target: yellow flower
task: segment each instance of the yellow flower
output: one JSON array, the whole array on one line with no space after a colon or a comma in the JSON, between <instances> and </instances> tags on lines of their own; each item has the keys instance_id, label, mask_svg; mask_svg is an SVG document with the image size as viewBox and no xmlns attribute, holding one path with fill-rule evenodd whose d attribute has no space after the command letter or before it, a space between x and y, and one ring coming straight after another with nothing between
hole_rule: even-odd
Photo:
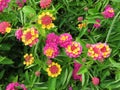
<instances>
[{"instance_id":1,"label":"yellow flower","mask_svg":"<svg viewBox=\"0 0 120 90\"><path fill-rule=\"evenodd\" d=\"M59 64L54 62L52 62L48 67L46 70L48 74L48 76L55 77L57 77L59 74L60 76L60 74L62 70Z\"/></svg>"},{"instance_id":2,"label":"yellow flower","mask_svg":"<svg viewBox=\"0 0 120 90\"><path fill-rule=\"evenodd\" d=\"M38 24L41 24L43 29L48 28L46 29L50 29L54 27L56 25L53 24L53 20L55 20L55 17L51 14L48 12L43 12L42 14L38 16Z\"/></svg>"},{"instance_id":3,"label":"yellow flower","mask_svg":"<svg viewBox=\"0 0 120 90\"><path fill-rule=\"evenodd\" d=\"M25 64L27 66L31 65L34 61L34 58L31 53L30 55L26 54L25 54L24 57L25 61L22 63Z\"/></svg>"}]
</instances>

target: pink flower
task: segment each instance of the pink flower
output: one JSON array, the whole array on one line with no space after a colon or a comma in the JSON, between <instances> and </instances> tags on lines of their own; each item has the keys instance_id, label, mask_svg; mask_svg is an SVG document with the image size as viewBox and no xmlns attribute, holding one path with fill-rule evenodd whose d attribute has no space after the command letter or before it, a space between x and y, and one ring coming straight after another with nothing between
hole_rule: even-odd
<instances>
[{"instance_id":1,"label":"pink flower","mask_svg":"<svg viewBox=\"0 0 120 90\"><path fill-rule=\"evenodd\" d=\"M53 0L41 0L40 3L40 7L44 9L45 8L49 8L52 1Z\"/></svg>"},{"instance_id":2,"label":"pink flower","mask_svg":"<svg viewBox=\"0 0 120 90\"><path fill-rule=\"evenodd\" d=\"M92 82L94 85L98 85L100 81L98 77L94 77L92 78Z\"/></svg>"},{"instance_id":3,"label":"pink flower","mask_svg":"<svg viewBox=\"0 0 120 90\"><path fill-rule=\"evenodd\" d=\"M64 48L71 44L72 42L72 36L68 33L63 33L65 34L61 34L59 37L59 41L60 47L64 47Z\"/></svg>"},{"instance_id":4,"label":"pink flower","mask_svg":"<svg viewBox=\"0 0 120 90\"><path fill-rule=\"evenodd\" d=\"M112 6L108 5L107 5L105 9L102 13L105 19L106 18L110 18L114 17L115 13L114 15L114 9L110 7Z\"/></svg>"},{"instance_id":5,"label":"pink flower","mask_svg":"<svg viewBox=\"0 0 120 90\"><path fill-rule=\"evenodd\" d=\"M51 33L47 35L47 38L46 43L55 43L57 46L59 42L59 38L55 33Z\"/></svg>"},{"instance_id":6,"label":"pink flower","mask_svg":"<svg viewBox=\"0 0 120 90\"><path fill-rule=\"evenodd\" d=\"M66 53L69 57L74 58L80 57L79 56L82 52L82 45L81 47L80 43L76 42L73 42L65 48Z\"/></svg>"},{"instance_id":7,"label":"pink flower","mask_svg":"<svg viewBox=\"0 0 120 90\"><path fill-rule=\"evenodd\" d=\"M88 48L88 56L92 57L94 60L103 60L105 58L109 57L111 52L111 50L107 44L105 43L99 43L95 44L91 44L89 48L88 46L89 50Z\"/></svg>"},{"instance_id":8,"label":"pink flower","mask_svg":"<svg viewBox=\"0 0 120 90\"><path fill-rule=\"evenodd\" d=\"M27 89L24 84L20 84L17 82L12 82L14 83L9 83L6 88L6 90L17 90L17 87L19 87L23 90L27 90Z\"/></svg>"},{"instance_id":9,"label":"pink flower","mask_svg":"<svg viewBox=\"0 0 120 90\"><path fill-rule=\"evenodd\" d=\"M18 40L21 40L23 33L22 28L18 29L15 33L15 35Z\"/></svg>"},{"instance_id":10,"label":"pink flower","mask_svg":"<svg viewBox=\"0 0 120 90\"><path fill-rule=\"evenodd\" d=\"M100 20L98 19L96 19L96 22L93 27L98 29L101 25L100 22Z\"/></svg>"},{"instance_id":11,"label":"pink flower","mask_svg":"<svg viewBox=\"0 0 120 90\"><path fill-rule=\"evenodd\" d=\"M69 86L69 90L73 90L71 86Z\"/></svg>"},{"instance_id":12,"label":"pink flower","mask_svg":"<svg viewBox=\"0 0 120 90\"><path fill-rule=\"evenodd\" d=\"M6 8L8 7L8 2L9 4L10 0L0 0L0 12L1 12Z\"/></svg>"},{"instance_id":13,"label":"pink flower","mask_svg":"<svg viewBox=\"0 0 120 90\"><path fill-rule=\"evenodd\" d=\"M11 30L11 26L9 22L7 22L3 21L5 22L0 22L0 33L2 34L9 33Z\"/></svg>"},{"instance_id":14,"label":"pink flower","mask_svg":"<svg viewBox=\"0 0 120 90\"><path fill-rule=\"evenodd\" d=\"M59 49L55 43L48 43L50 44L46 44L44 48L44 55L45 55L49 58L56 58L54 57L58 56L59 52Z\"/></svg>"},{"instance_id":15,"label":"pink flower","mask_svg":"<svg viewBox=\"0 0 120 90\"><path fill-rule=\"evenodd\" d=\"M16 0L16 4L20 7L24 7L23 6L26 2L26 0Z\"/></svg>"},{"instance_id":16,"label":"pink flower","mask_svg":"<svg viewBox=\"0 0 120 90\"><path fill-rule=\"evenodd\" d=\"M82 75L79 75L77 74L82 65L79 63L75 61L74 62L74 67L73 71L72 76L74 80L78 80L82 81Z\"/></svg>"},{"instance_id":17,"label":"pink flower","mask_svg":"<svg viewBox=\"0 0 120 90\"><path fill-rule=\"evenodd\" d=\"M40 75L40 71L36 71L35 74L38 78Z\"/></svg>"},{"instance_id":18,"label":"pink flower","mask_svg":"<svg viewBox=\"0 0 120 90\"><path fill-rule=\"evenodd\" d=\"M81 15L79 18L78 16L78 20L80 23L83 19L83 17Z\"/></svg>"}]
</instances>

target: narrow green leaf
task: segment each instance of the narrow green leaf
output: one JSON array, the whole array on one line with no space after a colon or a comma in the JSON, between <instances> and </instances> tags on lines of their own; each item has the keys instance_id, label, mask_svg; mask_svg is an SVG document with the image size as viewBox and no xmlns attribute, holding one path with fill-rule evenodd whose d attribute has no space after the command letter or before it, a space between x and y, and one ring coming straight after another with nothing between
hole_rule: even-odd
<instances>
[{"instance_id":1,"label":"narrow green leaf","mask_svg":"<svg viewBox=\"0 0 120 90\"><path fill-rule=\"evenodd\" d=\"M55 90L56 86L56 79L58 78L50 78L48 82L48 90Z\"/></svg>"}]
</instances>

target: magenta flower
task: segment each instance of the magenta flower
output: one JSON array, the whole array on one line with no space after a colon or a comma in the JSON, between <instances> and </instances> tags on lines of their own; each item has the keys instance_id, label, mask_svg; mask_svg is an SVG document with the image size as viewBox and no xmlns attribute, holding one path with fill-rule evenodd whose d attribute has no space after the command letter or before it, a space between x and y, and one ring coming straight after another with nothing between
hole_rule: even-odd
<instances>
[{"instance_id":1,"label":"magenta flower","mask_svg":"<svg viewBox=\"0 0 120 90\"><path fill-rule=\"evenodd\" d=\"M6 88L6 90L17 90L18 87L22 89L23 90L27 90L27 89L24 84L20 84L17 82L12 82L14 83L9 83Z\"/></svg>"},{"instance_id":2,"label":"magenta flower","mask_svg":"<svg viewBox=\"0 0 120 90\"><path fill-rule=\"evenodd\" d=\"M101 25L100 22L100 20L98 19L96 19L96 22L93 27L98 29Z\"/></svg>"},{"instance_id":3,"label":"magenta flower","mask_svg":"<svg viewBox=\"0 0 120 90\"><path fill-rule=\"evenodd\" d=\"M47 35L46 43L48 44L49 43L55 43L57 46L59 42L59 38L55 33L51 33Z\"/></svg>"},{"instance_id":4,"label":"magenta flower","mask_svg":"<svg viewBox=\"0 0 120 90\"><path fill-rule=\"evenodd\" d=\"M0 12L1 12L6 8L8 7L8 2L9 4L10 0L0 0Z\"/></svg>"},{"instance_id":5,"label":"magenta flower","mask_svg":"<svg viewBox=\"0 0 120 90\"><path fill-rule=\"evenodd\" d=\"M94 77L92 78L92 82L94 85L98 85L100 81L98 77Z\"/></svg>"},{"instance_id":6,"label":"magenta flower","mask_svg":"<svg viewBox=\"0 0 120 90\"><path fill-rule=\"evenodd\" d=\"M69 86L69 90L73 90L71 86Z\"/></svg>"},{"instance_id":7,"label":"magenta flower","mask_svg":"<svg viewBox=\"0 0 120 90\"><path fill-rule=\"evenodd\" d=\"M16 0L16 4L20 7L23 7L26 2L26 0Z\"/></svg>"},{"instance_id":8,"label":"magenta flower","mask_svg":"<svg viewBox=\"0 0 120 90\"><path fill-rule=\"evenodd\" d=\"M63 33L65 34L61 34L59 37L59 43L60 47L64 47L64 48L71 44L72 42L72 36L68 33Z\"/></svg>"},{"instance_id":9,"label":"magenta flower","mask_svg":"<svg viewBox=\"0 0 120 90\"><path fill-rule=\"evenodd\" d=\"M105 9L102 13L105 19L106 18L113 18L115 14L114 13L114 9L109 5L108 4L105 8Z\"/></svg>"},{"instance_id":10,"label":"magenta flower","mask_svg":"<svg viewBox=\"0 0 120 90\"><path fill-rule=\"evenodd\" d=\"M50 44L46 44L44 48L44 55L45 55L49 58L56 58L54 57L58 56L59 52L59 49L55 43L48 43Z\"/></svg>"},{"instance_id":11,"label":"magenta flower","mask_svg":"<svg viewBox=\"0 0 120 90\"><path fill-rule=\"evenodd\" d=\"M79 63L75 61L74 62L74 67L73 71L72 76L74 80L78 80L82 81L82 75L79 75L77 74L82 65Z\"/></svg>"},{"instance_id":12,"label":"magenta flower","mask_svg":"<svg viewBox=\"0 0 120 90\"><path fill-rule=\"evenodd\" d=\"M41 0L40 3L40 7L44 9L45 8L49 8L51 4L52 0Z\"/></svg>"},{"instance_id":13,"label":"magenta flower","mask_svg":"<svg viewBox=\"0 0 120 90\"><path fill-rule=\"evenodd\" d=\"M19 40L21 40L23 33L22 28L19 28L15 33L16 38Z\"/></svg>"},{"instance_id":14,"label":"magenta flower","mask_svg":"<svg viewBox=\"0 0 120 90\"><path fill-rule=\"evenodd\" d=\"M83 19L83 17L81 15L79 18L78 16L78 20L80 23Z\"/></svg>"},{"instance_id":15,"label":"magenta flower","mask_svg":"<svg viewBox=\"0 0 120 90\"><path fill-rule=\"evenodd\" d=\"M73 41L75 42L73 42L65 48L65 51L67 55L71 58L75 58L79 57L82 52L82 45L81 47L80 43Z\"/></svg>"}]
</instances>

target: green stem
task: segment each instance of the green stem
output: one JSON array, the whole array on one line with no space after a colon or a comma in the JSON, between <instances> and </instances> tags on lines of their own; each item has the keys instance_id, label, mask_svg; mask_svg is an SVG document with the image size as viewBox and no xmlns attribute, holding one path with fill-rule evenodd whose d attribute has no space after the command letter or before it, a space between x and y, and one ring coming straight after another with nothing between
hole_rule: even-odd
<instances>
[{"instance_id":1,"label":"green stem","mask_svg":"<svg viewBox=\"0 0 120 90\"><path fill-rule=\"evenodd\" d=\"M111 32L113 28L113 26L116 20L120 13L120 10L114 18L109 30L107 35L105 43L107 43L110 36Z\"/></svg>"}]
</instances>

